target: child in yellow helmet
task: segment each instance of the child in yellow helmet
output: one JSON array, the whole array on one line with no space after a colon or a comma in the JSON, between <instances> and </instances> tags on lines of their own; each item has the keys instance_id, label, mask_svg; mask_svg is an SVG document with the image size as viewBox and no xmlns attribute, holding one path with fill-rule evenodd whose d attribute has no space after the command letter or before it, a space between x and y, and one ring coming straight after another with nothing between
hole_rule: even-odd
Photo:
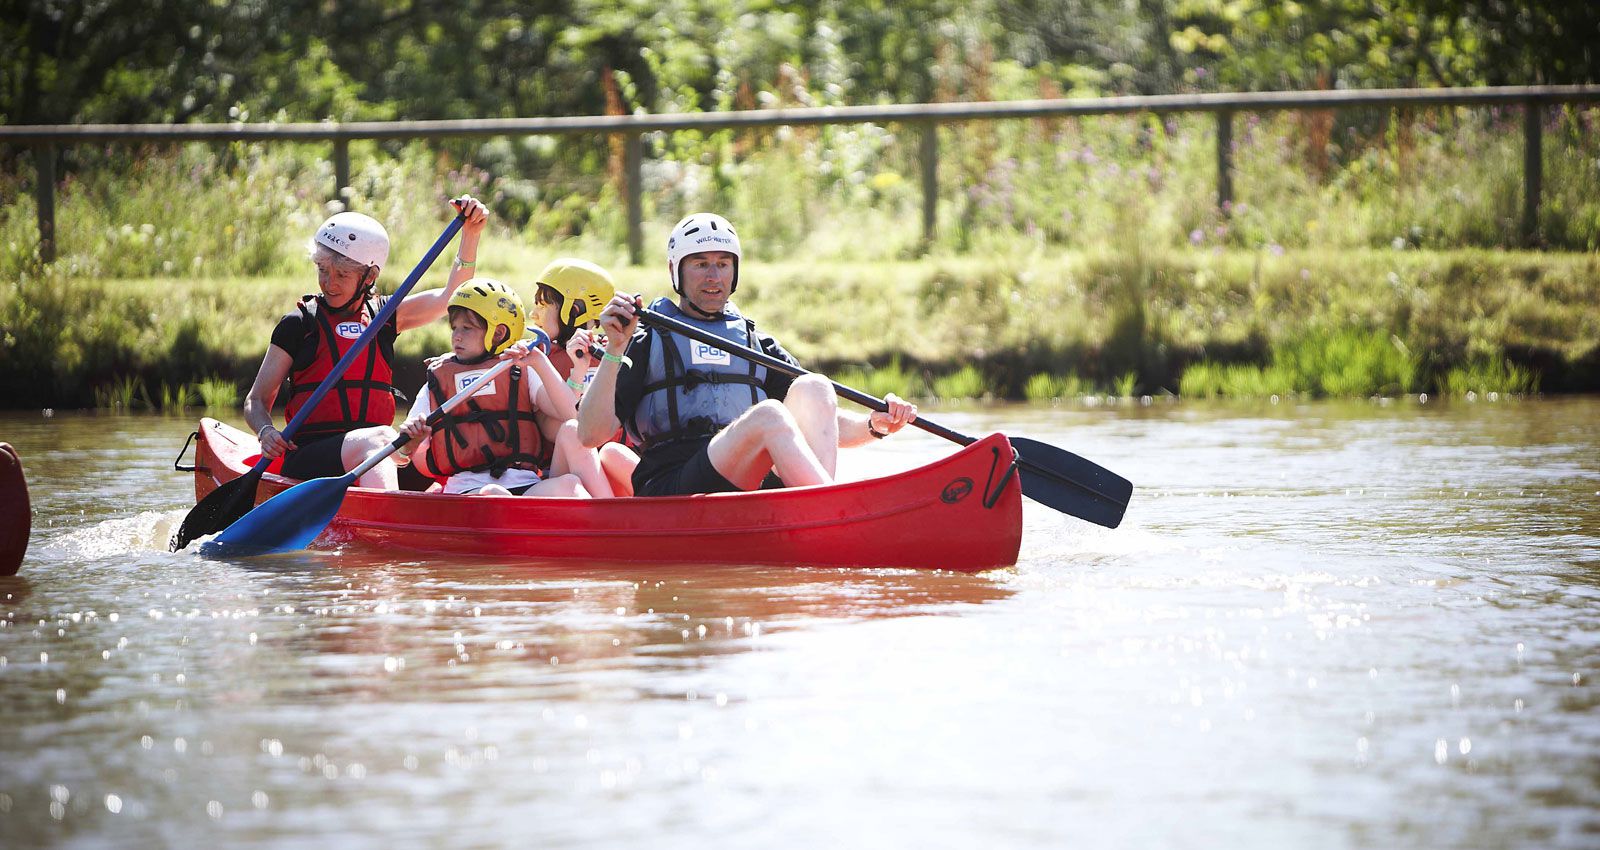
<instances>
[{"instance_id":1,"label":"child in yellow helmet","mask_svg":"<svg viewBox=\"0 0 1600 850\"><path fill-rule=\"evenodd\" d=\"M398 464L415 459L419 470L441 482L446 493L458 494L587 497L589 480L608 490L594 453L578 448L578 459L561 452L549 476L541 475L538 462L542 437L537 422L542 415L561 422L576 416L576 399L542 350L520 340L526 328L526 313L516 292L498 281L480 278L465 283L448 302L452 351L428 361L428 376L401 431L411 436L413 442L396 454ZM495 359L512 359L518 366L493 381L431 428L426 419L436 399L449 398L487 370Z\"/></svg>"},{"instance_id":2,"label":"child in yellow helmet","mask_svg":"<svg viewBox=\"0 0 1600 850\"><path fill-rule=\"evenodd\" d=\"M599 366L599 337L594 327L601 312L616 292L612 276L601 266L583 259L559 258L550 262L539 275L530 322L547 334L555 343L550 359L580 402L587 383ZM578 439L575 419L561 423L554 433L544 432L555 452L570 455L585 451L596 452L609 486L607 492L591 488L594 496L632 495L632 474L639 456L617 439L594 449L585 449Z\"/></svg>"}]
</instances>

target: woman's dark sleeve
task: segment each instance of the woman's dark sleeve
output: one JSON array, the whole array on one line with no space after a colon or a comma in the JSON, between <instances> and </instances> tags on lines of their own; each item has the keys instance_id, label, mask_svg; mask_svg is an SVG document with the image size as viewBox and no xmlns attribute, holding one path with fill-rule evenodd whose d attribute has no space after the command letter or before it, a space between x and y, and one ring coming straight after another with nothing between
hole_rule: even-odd
<instances>
[{"instance_id":1,"label":"woman's dark sleeve","mask_svg":"<svg viewBox=\"0 0 1600 850\"><path fill-rule=\"evenodd\" d=\"M302 314L297 310L280 318L271 335L270 342L290 355L297 362L307 334Z\"/></svg>"}]
</instances>

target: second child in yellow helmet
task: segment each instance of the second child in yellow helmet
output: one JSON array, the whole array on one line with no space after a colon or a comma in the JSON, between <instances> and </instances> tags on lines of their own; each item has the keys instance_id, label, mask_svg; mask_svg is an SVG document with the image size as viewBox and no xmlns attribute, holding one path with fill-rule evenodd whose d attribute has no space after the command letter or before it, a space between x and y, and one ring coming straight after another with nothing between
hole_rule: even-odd
<instances>
[{"instance_id":1,"label":"second child in yellow helmet","mask_svg":"<svg viewBox=\"0 0 1600 850\"><path fill-rule=\"evenodd\" d=\"M466 282L451 298L448 305L452 351L427 362L427 378L401 431L413 437L409 452L397 452L397 463L406 464L414 456L419 470L441 482L446 493L461 494L585 497L590 494L577 474L540 475L539 466L542 439L538 425L539 413L561 422L576 415L575 398L543 351L520 341L526 328L526 313L518 293L498 281L480 278ZM513 359L517 365L485 386L430 430L426 420L435 403L457 393L490 368L497 359Z\"/></svg>"},{"instance_id":2,"label":"second child in yellow helmet","mask_svg":"<svg viewBox=\"0 0 1600 850\"><path fill-rule=\"evenodd\" d=\"M588 382L598 368L601 353L595 321L615 294L614 280L604 268L587 260L572 258L558 258L550 262L539 274L530 321L555 341L549 358L580 402ZM638 455L620 442L622 434L597 449L585 449L578 438L575 420L567 420L555 432L545 431L552 456L557 453L571 457L583 452L595 452L609 486L606 490L590 487L594 496L633 495L631 476L638 462ZM554 464L553 456L546 463Z\"/></svg>"}]
</instances>

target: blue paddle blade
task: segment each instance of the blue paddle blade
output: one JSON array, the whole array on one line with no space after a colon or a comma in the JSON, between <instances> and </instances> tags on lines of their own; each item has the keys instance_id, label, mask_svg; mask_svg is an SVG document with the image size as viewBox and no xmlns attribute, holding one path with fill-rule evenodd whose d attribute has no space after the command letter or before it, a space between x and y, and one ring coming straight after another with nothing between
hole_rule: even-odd
<instances>
[{"instance_id":1,"label":"blue paddle blade","mask_svg":"<svg viewBox=\"0 0 1600 850\"><path fill-rule=\"evenodd\" d=\"M348 489L356 481L353 472L343 476L314 479L299 484L265 501L236 521L215 538L201 546L200 553L208 557L254 556L303 549L322 532L336 515Z\"/></svg>"}]
</instances>

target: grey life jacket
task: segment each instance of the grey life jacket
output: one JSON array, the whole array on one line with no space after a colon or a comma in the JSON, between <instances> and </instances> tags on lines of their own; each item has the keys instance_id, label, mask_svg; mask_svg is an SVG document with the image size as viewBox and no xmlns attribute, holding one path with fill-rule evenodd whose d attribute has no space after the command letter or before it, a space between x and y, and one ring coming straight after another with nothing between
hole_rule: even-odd
<instances>
[{"instance_id":1,"label":"grey life jacket","mask_svg":"<svg viewBox=\"0 0 1600 850\"><path fill-rule=\"evenodd\" d=\"M768 369L720 349L658 328L648 328L649 340L643 394L631 420L624 424L630 438L646 450L672 442L712 436L758 402L768 398L764 389ZM671 299L658 298L650 308L744 347L756 347L755 323L741 316L732 303L727 305L720 319L704 320L685 314Z\"/></svg>"}]
</instances>

